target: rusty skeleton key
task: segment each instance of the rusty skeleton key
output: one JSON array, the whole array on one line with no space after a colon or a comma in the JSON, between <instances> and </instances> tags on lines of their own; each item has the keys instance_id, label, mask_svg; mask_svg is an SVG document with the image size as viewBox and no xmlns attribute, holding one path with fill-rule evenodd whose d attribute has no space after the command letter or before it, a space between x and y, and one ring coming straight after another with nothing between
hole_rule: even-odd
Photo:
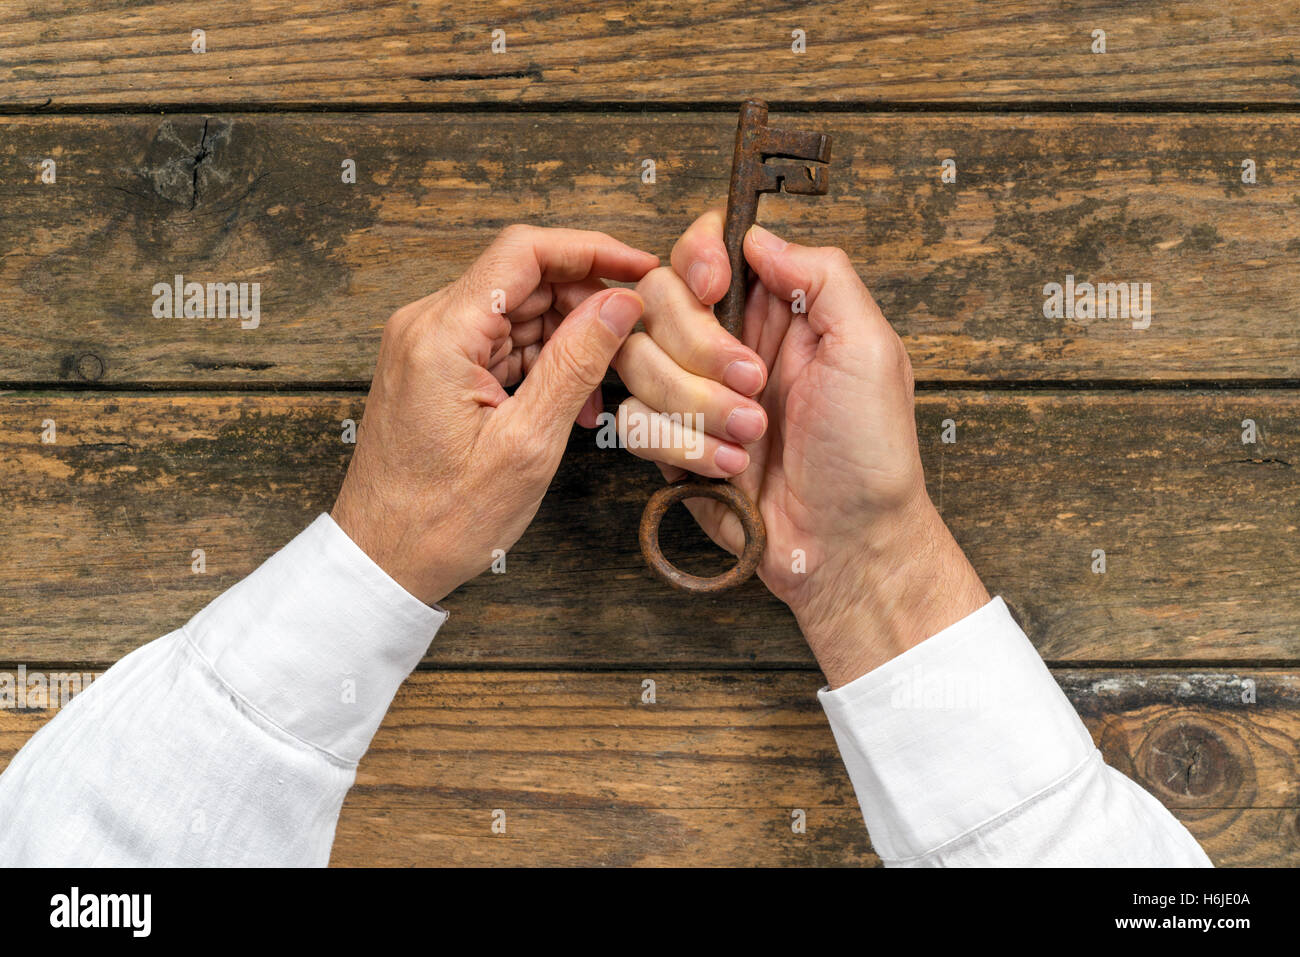
<instances>
[{"instance_id":1,"label":"rusty skeleton key","mask_svg":"<svg viewBox=\"0 0 1300 957\"><path fill-rule=\"evenodd\" d=\"M640 524L639 543L648 565L661 579L681 590L704 593L720 591L745 581L756 571L766 546L766 529L757 507L744 493L725 480L703 478L691 476L659 489L648 502ZM831 140L826 134L772 128L767 126L768 107L762 100L747 100L741 107L735 142L724 234L731 270L730 289L715 308L715 315L728 333L740 339L750 274L743 252L743 239L756 219L759 194L780 191L803 195L824 195L828 188L828 172L825 164L829 162ZM710 578L688 574L673 566L661 552L658 529L665 513L675 502L698 497L709 497L724 503L740 518L746 543L737 564L725 573Z\"/></svg>"}]
</instances>

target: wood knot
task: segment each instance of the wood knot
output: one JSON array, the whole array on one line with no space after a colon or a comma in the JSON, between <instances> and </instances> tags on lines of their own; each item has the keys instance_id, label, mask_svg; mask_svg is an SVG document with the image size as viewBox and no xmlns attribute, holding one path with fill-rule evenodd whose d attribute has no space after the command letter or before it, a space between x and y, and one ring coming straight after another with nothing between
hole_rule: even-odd
<instances>
[{"instance_id":1,"label":"wood knot","mask_svg":"<svg viewBox=\"0 0 1300 957\"><path fill-rule=\"evenodd\" d=\"M191 211L203 201L217 198L232 182L232 173L227 167L227 150L231 137L232 128L229 121L204 119L201 124L190 120L163 120L146 152L144 166L136 171L154 195L174 206Z\"/></svg>"},{"instance_id":2,"label":"wood knot","mask_svg":"<svg viewBox=\"0 0 1300 957\"><path fill-rule=\"evenodd\" d=\"M1161 795L1173 799L1174 803L1200 805L1211 801L1228 801L1239 790L1242 780L1242 768L1237 756L1216 730L1200 723L1180 720L1152 732L1139 765L1141 777Z\"/></svg>"},{"instance_id":3,"label":"wood knot","mask_svg":"<svg viewBox=\"0 0 1300 957\"><path fill-rule=\"evenodd\" d=\"M82 381L91 382L99 381L103 376L106 370L105 362L96 354L87 352L72 356L65 360L63 364L65 376L71 373Z\"/></svg>"}]
</instances>

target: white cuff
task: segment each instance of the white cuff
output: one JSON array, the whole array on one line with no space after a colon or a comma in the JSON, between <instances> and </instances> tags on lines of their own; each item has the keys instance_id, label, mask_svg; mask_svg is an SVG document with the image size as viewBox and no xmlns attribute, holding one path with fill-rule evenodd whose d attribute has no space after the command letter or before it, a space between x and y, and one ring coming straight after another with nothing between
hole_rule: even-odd
<instances>
[{"instance_id":1,"label":"white cuff","mask_svg":"<svg viewBox=\"0 0 1300 957\"><path fill-rule=\"evenodd\" d=\"M920 857L1010 811L1067 777L1096 751L1090 735L1000 597L955 624L841 688L818 692L855 790L876 851L884 860L899 861Z\"/></svg>"},{"instance_id":2,"label":"white cuff","mask_svg":"<svg viewBox=\"0 0 1300 957\"><path fill-rule=\"evenodd\" d=\"M201 610L182 630L219 679L246 705L288 733L348 764L355 764L365 752L398 687L419 662L447 615L442 609L425 605L393 580L363 552L329 516L324 514L250 575Z\"/></svg>"}]
</instances>

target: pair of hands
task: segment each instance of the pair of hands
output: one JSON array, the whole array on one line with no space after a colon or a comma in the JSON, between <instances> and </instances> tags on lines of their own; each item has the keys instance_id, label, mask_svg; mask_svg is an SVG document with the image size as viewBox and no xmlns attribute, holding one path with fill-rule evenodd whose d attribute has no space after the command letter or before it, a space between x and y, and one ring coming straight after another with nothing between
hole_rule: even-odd
<instances>
[{"instance_id":1,"label":"pair of hands","mask_svg":"<svg viewBox=\"0 0 1300 957\"><path fill-rule=\"evenodd\" d=\"M493 549L509 549L530 523L558 467L574 421L592 428L604 406L599 385L611 364L628 387L627 413L702 413L703 432L674 448L632 449L674 480L689 471L729 479L759 505L769 539L758 575L771 591L790 606L832 687L843 685L982 606L989 597L927 496L916 438L910 362L901 343L841 250L790 245L758 226L745 237L745 256L757 277L748 297L741 342L726 334L711 312L731 281L719 209L698 219L675 244L669 266L602 233L514 226L504 230L464 275L443 289L396 312L386 326L354 457L332 513L343 530L398 583L424 602L435 602L491 565ZM739 522L722 503L700 499L686 503L701 526L718 545L737 555L744 545ZM604 280L639 283L634 290L606 288ZM686 459L687 449L703 449L702 457Z\"/></svg>"}]
</instances>

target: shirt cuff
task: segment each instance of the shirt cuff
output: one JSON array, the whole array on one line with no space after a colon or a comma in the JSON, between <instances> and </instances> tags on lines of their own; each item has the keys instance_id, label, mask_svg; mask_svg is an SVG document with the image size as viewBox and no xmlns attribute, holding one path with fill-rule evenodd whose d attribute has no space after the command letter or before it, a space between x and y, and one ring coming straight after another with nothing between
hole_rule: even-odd
<instances>
[{"instance_id":1,"label":"shirt cuff","mask_svg":"<svg viewBox=\"0 0 1300 957\"><path fill-rule=\"evenodd\" d=\"M328 515L324 514L250 575L199 612L184 628L187 638L216 675L239 699L282 730L350 765L360 761L400 685L420 661L447 615L443 609L427 606L399 585L368 557Z\"/></svg>"},{"instance_id":2,"label":"shirt cuff","mask_svg":"<svg viewBox=\"0 0 1300 957\"><path fill-rule=\"evenodd\" d=\"M821 689L819 695L860 804L875 850L884 860L897 861L920 857L1016 808L1066 778L1096 751L1090 734L999 596L957 623L837 690Z\"/></svg>"}]
</instances>

